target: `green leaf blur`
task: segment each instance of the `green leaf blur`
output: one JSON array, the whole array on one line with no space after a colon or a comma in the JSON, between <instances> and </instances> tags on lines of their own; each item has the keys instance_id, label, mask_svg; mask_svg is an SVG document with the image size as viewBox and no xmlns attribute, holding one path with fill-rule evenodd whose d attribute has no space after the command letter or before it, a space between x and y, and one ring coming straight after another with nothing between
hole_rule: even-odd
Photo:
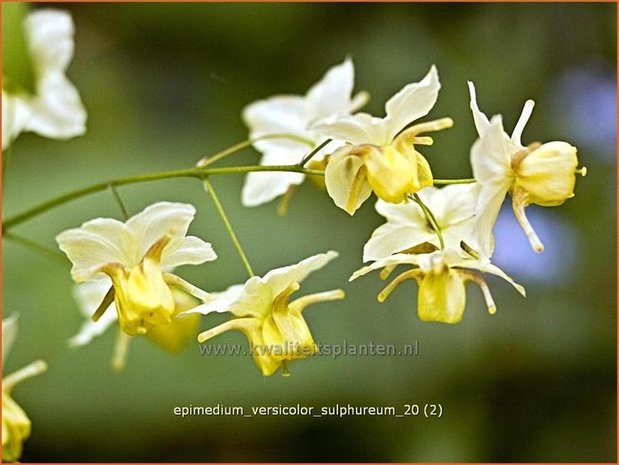
<instances>
[{"instance_id":1,"label":"green leaf blur","mask_svg":"<svg viewBox=\"0 0 619 465\"><path fill-rule=\"evenodd\" d=\"M15 92L20 90L24 90L30 93L35 93L35 73L30 59L25 35L24 20L29 9L29 5L25 3L10 2L2 3L2 55L3 87L9 91Z\"/></svg>"}]
</instances>

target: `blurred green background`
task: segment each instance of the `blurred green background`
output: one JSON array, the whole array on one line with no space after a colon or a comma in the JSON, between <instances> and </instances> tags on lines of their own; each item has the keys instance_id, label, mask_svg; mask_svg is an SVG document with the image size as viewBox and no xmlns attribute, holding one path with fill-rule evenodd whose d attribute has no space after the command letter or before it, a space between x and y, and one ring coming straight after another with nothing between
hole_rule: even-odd
<instances>
[{"instance_id":1,"label":"blurred green background","mask_svg":"<svg viewBox=\"0 0 619 465\"><path fill-rule=\"evenodd\" d=\"M325 343L420 343L418 357L316 357L291 364L291 376L263 378L249 357L201 357L197 343L174 357L139 337L132 343L126 372L116 374L109 367L115 335L112 330L83 349L70 350L65 341L76 333L83 320L72 297L68 263L58 264L6 240L3 244L3 313L21 313L19 337L4 372L10 372L39 357L49 362L49 373L20 385L13 394L32 419L33 427L22 461L542 461L616 461L616 4L572 4L57 4L72 13L76 26L76 54L67 74L80 92L89 116L87 135L63 143L25 133L15 143L3 186L3 213L5 217L64 192L99 181L132 174L192 166L198 159L247 138L239 113L248 103L277 93L303 94L331 66L351 55L356 69L356 89L372 93L367 111L382 116L384 101L408 82L419 80L436 63L443 86L432 117L452 116L456 127L436 135L434 146L424 150L437 177L470 177L469 148L475 139L466 81L475 81L482 111L502 114L510 132L527 97L538 103L522 140L566 140L578 146L580 160L590 173L577 181L576 196L559 209L528 209L548 252L535 257L507 210L498 223L496 262L528 288L524 300L504 281L488 277L499 312L488 317L479 289L470 285L464 322L455 326L419 322L416 313L416 286L412 281L399 287L384 305L374 298L384 284L374 274L348 284L347 277L361 265L361 247L381 221L370 200L351 218L308 182L294 194L289 214L282 219L275 214L276 202L251 210L240 206L241 175L212 179L258 274L326 250L339 250L340 258L304 282L304 294L343 286L347 300L313 307L306 314L316 340ZM184 179L121 187L120 192L132 214L159 200L192 202L199 210L190 232L212 242L220 258L203 266L180 268L181 276L208 290L220 290L245 279L244 270L200 182ZM298 404L318 407L339 404L393 406L441 402L445 413L441 419L373 417L330 418L282 417L260 418L176 417L174 406L201 405L257 406ZM97 216L121 216L110 193L99 193L66 205L19 226L15 232L53 248L55 234ZM223 164L255 164L260 156L250 148ZM241 333L227 333L213 343L246 343ZM223 320L215 316L202 319L203 330Z\"/></svg>"}]
</instances>

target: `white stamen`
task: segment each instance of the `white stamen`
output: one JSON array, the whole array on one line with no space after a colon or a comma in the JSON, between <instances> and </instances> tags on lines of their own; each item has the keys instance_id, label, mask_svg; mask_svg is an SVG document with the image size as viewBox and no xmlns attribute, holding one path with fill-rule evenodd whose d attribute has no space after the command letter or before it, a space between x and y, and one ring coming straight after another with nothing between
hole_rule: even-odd
<instances>
[{"instance_id":1,"label":"white stamen","mask_svg":"<svg viewBox=\"0 0 619 465\"><path fill-rule=\"evenodd\" d=\"M525 215L524 204L521 197L518 193L514 193L512 203L513 210L516 218L527 237L533 249L536 253L540 253L544 251L544 246Z\"/></svg>"},{"instance_id":2,"label":"white stamen","mask_svg":"<svg viewBox=\"0 0 619 465\"><path fill-rule=\"evenodd\" d=\"M460 276L465 280L474 282L479 285L485 300L489 314L494 315L496 312L496 305L493 299L488 286L484 279L478 275L469 271L459 270Z\"/></svg>"},{"instance_id":3,"label":"white stamen","mask_svg":"<svg viewBox=\"0 0 619 465\"><path fill-rule=\"evenodd\" d=\"M189 283L178 276L170 273L164 273L164 281L169 284L173 284L181 288L194 297L206 303L206 302L210 301L211 297L209 293Z\"/></svg>"},{"instance_id":4,"label":"white stamen","mask_svg":"<svg viewBox=\"0 0 619 465\"><path fill-rule=\"evenodd\" d=\"M241 330L245 330L249 328L253 324L255 324L255 319L251 318L235 318L215 327L203 332L198 335L198 342L202 343L226 331L234 329Z\"/></svg>"},{"instance_id":5,"label":"white stamen","mask_svg":"<svg viewBox=\"0 0 619 465\"><path fill-rule=\"evenodd\" d=\"M112 360L112 367L115 371L119 372L125 369L128 351L129 343L131 338L132 337L120 330L116 341L114 353Z\"/></svg>"},{"instance_id":6,"label":"white stamen","mask_svg":"<svg viewBox=\"0 0 619 465\"><path fill-rule=\"evenodd\" d=\"M359 91L353 98L351 102L351 112L355 112L359 110L367 104L370 98L370 96L368 92L364 91Z\"/></svg>"},{"instance_id":7,"label":"white stamen","mask_svg":"<svg viewBox=\"0 0 619 465\"><path fill-rule=\"evenodd\" d=\"M426 136L417 136L413 138L413 144L418 145L425 145L429 146L433 145L433 141L432 137Z\"/></svg>"},{"instance_id":8,"label":"white stamen","mask_svg":"<svg viewBox=\"0 0 619 465\"><path fill-rule=\"evenodd\" d=\"M46 371L48 367L46 362L42 360L38 360L31 363L25 367L5 377L2 382L2 388L6 393L10 392L13 387L24 380L38 375Z\"/></svg>"},{"instance_id":9,"label":"white stamen","mask_svg":"<svg viewBox=\"0 0 619 465\"><path fill-rule=\"evenodd\" d=\"M397 267L397 264L393 265L388 265L386 266L381 270L379 275L381 280L386 280Z\"/></svg>"},{"instance_id":10,"label":"white stamen","mask_svg":"<svg viewBox=\"0 0 619 465\"><path fill-rule=\"evenodd\" d=\"M529 99L525 103L521 114L512 134L511 140L515 143L521 146L521 137L524 129L532 113L535 104L534 101Z\"/></svg>"},{"instance_id":11,"label":"white stamen","mask_svg":"<svg viewBox=\"0 0 619 465\"><path fill-rule=\"evenodd\" d=\"M397 286L402 282L408 279L412 279L419 280L423 276L423 272L419 269L415 269L409 270L404 272L399 275L393 280L378 294L377 299L380 303L384 302Z\"/></svg>"},{"instance_id":12,"label":"white stamen","mask_svg":"<svg viewBox=\"0 0 619 465\"><path fill-rule=\"evenodd\" d=\"M340 289L335 289L337 290L327 291L319 293L307 295L299 298L290 303L289 306L290 311L298 312L300 313L308 306L317 303L336 300L340 300L345 298L345 292Z\"/></svg>"},{"instance_id":13,"label":"white stamen","mask_svg":"<svg viewBox=\"0 0 619 465\"><path fill-rule=\"evenodd\" d=\"M448 117L438 119L414 125L404 131L399 135L404 138L411 138L423 133L439 131L453 127L453 120Z\"/></svg>"}]
</instances>

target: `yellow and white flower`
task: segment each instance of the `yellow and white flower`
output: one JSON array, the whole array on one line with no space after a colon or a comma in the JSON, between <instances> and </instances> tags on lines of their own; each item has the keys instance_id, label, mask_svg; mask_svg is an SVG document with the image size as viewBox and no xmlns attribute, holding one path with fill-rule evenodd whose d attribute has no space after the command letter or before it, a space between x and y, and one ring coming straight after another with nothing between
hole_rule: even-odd
<instances>
[{"instance_id":1,"label":"yellow and white flower","mask_svg":"<svg viewBox=\"0 0 619 465\"><path fill-rule=\"evenodd\" d=\"M203 301L208 299L208 294L171 273L172 268L185 264L200 264L217 258L211 245L194 236L186 236L188 228L195 215L195 208L189 204L161 202L152 205L123 223L115 219L99 218L84 223L80 228L70 229L58 235L56 240L73 264L71 272L74 280L78 283L107 276L111 279L112 285L93 316L95 322L114 301L121 329L128 335L145 334L155 327L169 325L177 312L171 286L177 286Z\"/></svg>"},{"instance_id":2,"label":"yellow and white flower","mask_svg":"<svg viewBox=\"0 0 619 465\"><path fill-rule=\"evenodd\" d=\"M7 376L3 376L2 385L2 462L17 462L22 455L23 443L30 435L31 429L31 421L23 410L11 396L12 389L23 380L41 374L47 370L47 365L43 360L38 360ZM17 315L2 320L2 361L4 365L17 335Z\"/></svg>"},{"instance_id":3,"label":"yellow and white flower","mask_svg":"<svg viewBox=\"0 0 619 465\"><path fill-rule=\"evenodd\" d=\"M249 341L253 358L264 376L270 376L280 368L287 375L287 362L309 356L315 353L317 348L309 328L301 313L309 305L326 301L338 300L344 298L344 292L339 289L301 297L291 302L289 300L292 294L299 290L301 282L311 273L321 268L338 255L332 251L310 257L294 265L271 270L263 277L254 276L243 285L236 285L221 293L212 293L212 300L190 311L206 314L213 312L230 312L234 318L199 335L197 340L201 343L226 331L233 329L243 332Z\"/></svg>"},{"instance_id":4,"label":"yellow and white flower","mask_svg":"<svg viewBox=\"0 0 619 465\"><path fill-rule=\"evenodd\" d=\"M366 103L367 97L363 92L353 98L354 72L352 61L348 59L342 63L331 68L304 96L290 95L279 95L252 103L243 110L243 118L250 131L250 138L254 139L266 136L286 134L296 138L270 138L255 142L254 147L263 154L261 165L298 164L306 154L328 139L319 135L310 129L311 125L319 120L338 115L348 115ZM306 176L302 173L282 172L265 173L248 173L242 192L242 203L246 206L255 206L268 202L289 191L291 187L302 183ZM325 155L330 153L341 144L333 140L313 157L309 167L323 167Z\"/></svg>"},{"instance_id":5,"label":"yellow and white flower","mask_svg":"<svg viewBox=\"0 0 619 465\"><path fill-rule=\"evenodd\" d=\"M351 144L340 149L332 155L326 167L325 180L328 193L337 205L352 215L373 192L386 202L401 203L407 196L433 184L432 172L426 159L415 149L415 145L429 145L433 143L431 137L421 137L422 133L444 129L454 125L450 117L415 125L400 133L408 124L428 114L436 102L440 86L437 69L433 66L421 82L408 84L385 104L386 117L380 118L364 113L334 117L316 124L314 130L326 137L345 141Z\"/></svg>"},{"instance_id":6,"label":"yellow and white flower","mask_svg":"<svg viewBox=\"0 0 619 465\"><path fill-rule=\"evenodd\" d=\"M511 137L504 131L501 115L496 115L490 120L478 109L474 84L469 81L470 104L479 138L471 148L471 162L475 179L482 185L478 210L480 224L479 229L488 233L492 229L505 196L509 192L512 197L512 203L514 214L526 234L533 249L537 252L543 251L543 245L526 217L525 207L532 203L542 206L556 206L562 204L565 200L574 196L576 173L586 174L586 168L578 169L577 149L567 142L557 141L542 144L534 143L524 147L521 142L521 135L531 115L534 105L533 100L527 100ZM490 239L487 234L482 240L488 245Z\"/></svg>"},{"instance_id":7,"label":"yellow and white flower","mask_svg":"<svg viewBox=\"0 0 619 465\"><path fill-rule=\"evenodd\" d=\"M400 265L412 267L398 275L377 297L382 303L400 283L413 278L419 283L418 302L418 314L421 320L454 324L462 320L466 301L465 282L472 281L479 285L485 298L489 313L495 314L496 308L488 287L482 276L474 271L487 272L501 277L513 285L524 296L524 288L516 283L499 268L490 262L492 250L479 240L480 235L492 238L492 231L481 231L476 211L480 186L476 183L461 185L451 185L441 189L428 188L421 192L418 199L430 213L434 225L429 224L429 218L418 203L393 205L378 203L377 208L388 219L387 223L376 230L364 249L364 260L376 260L369 265L361 268L351 276L353 280L374 270L381 269L380 277L384 280ZM441 233L442 243L436 229Z\"/></svg>"},{"instance_id":8,"label":"yellow and white flower","mask_svg":"<svg viewBox=\"0 0 619 465\"><path fill-rule=\"evenodd\" d=\"M115 304L111 303L107 312L102 315L97 322L92 321L91 317L104 298L111 285L109 278L102 278L77 285L74 289L74 296L86 320L82 325L79 332L68 341L70 347L79 347L87 345L96 337L102 334L110 327L119 323ZM169 352L176 353L186 346L194 337L197 332L199 321L199 315L191 315L181 318L175 317L180 313L195 307L200 304L198 300L176 286L170 286L175 304L175 310L169 325L156 326L150 329L145 335L148 339ZM112 367L119 372L125 367L130 336L119 330L112 362Z\"/></svg>"},{"instance_id":9,"label":"yellow and white flower","mask_svg":"<svg viewBox=\"0 0 619 465\"><path fill-rule=\"evenodd\" d=\"M66 12L50 9L42 9L29 14L26 19L24 26L29 55L34 74L34 93L29 92L18 83L5 78L2 93L2 148L5 149L22 132L31 131L46 137L58 139L68 139L85 133L86 112L76 89L66 77L65 73L74 53L74 26L71 16Z\"/></svg>"},{"instance_id":10,"label":"yellow and white flower","mask_svg":"<svg viewBox=\"0 0 619 465\"><path fill-rule=\"evenodd\" d=\"M458 249L448 248L425 254L395 254L375 262L355 272L351 277L351 281L376 269L384 268L388 273L381 273L381 278L386 279L393 269L399 265L412 265L412 268L398 275L378 296L378 301L383 302L399 284L408 279L415 279L419 284L418 299L418 315L421 320L454 324L461 321L465 309L466 299L465 283L470 281L479 285L484 296L489 313L494 315L496 307L488 287L482 276L472 270L487 272L501 277L510 283L524 296L525 292L524 288L516 283L499 268L490 263L489 259L485 257L464 257Z\"/></svg>"},{"instance_id":11,"label":"yellow and white flower","mask_svg":"<svg viewBox=\"0 0 619 465\"><path fill-rule=\"evenodd\" d=\"M398 204L392 204L379 199L375 206L377 212L386 218L387 222L376 229L364 247L363 256L363 262L379 260L400 252L418 250L429 251L438 249L440 245L437 234L428 221L421 207L410 199ZM476 183L457 185L450 185L440 189L433 187L428 187L419 192L418 196L433 214L441 231L445 243L445 247L459 249L461 241L471 236L471 227L475 224L476 207L480 186Z\"/></svg>"}]
</instances>

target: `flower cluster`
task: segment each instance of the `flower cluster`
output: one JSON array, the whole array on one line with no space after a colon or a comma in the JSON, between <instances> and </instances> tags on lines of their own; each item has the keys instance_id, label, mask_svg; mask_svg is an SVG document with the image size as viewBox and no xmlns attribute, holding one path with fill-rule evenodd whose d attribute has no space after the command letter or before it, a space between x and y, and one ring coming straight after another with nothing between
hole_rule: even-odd
<instances>
[{"instance_id":1,"label":"flower cluster","mask_svg":"<svg viewBox=\"0 0 619 465\"><path fill-rule=\"evenodd\" d=\"M474 282L480 287L490 314L497 310L483 273L499 275L524 296L525 290L491 262L494 245L492 230L505 195L511 193L515 213L536 251L543 249L524 214L524 207L531 203L552 207L572 196L577 168L576 149L566 142L535 143L525 147L519 141L534 104L529 100L511 138L504 132L500 115L489 119L478 109L474 85L469 83L473 116L479 137L470 150L474 180L455 180L444 188L436 188L430 164L417 147L434 143L425 133L452 127L451 118L417 122L432 110L440 89L438 73L434 65L421 81L407 84L385 104L385 118L355 112L368 97L364 92L352 97L354 71L350 58L333 68L303 96L278 96L252 103L242 112L255 147L263 153L262 164L297 167L309 162L316 168L323 167L326 190L336 205L352 215L373 192L377 196L376 209L387 221L375 231L363 249L363 262L371 262L352 274L351 281L373 270L382 269L380 278L387 279L400 264L406 267L377 297L382 303L401 282L413 278L419 285L417 310L421 320L455 324L462 319L466 303L465 282ZM249 340L254 359L263 374L269 376L281 368L287 374L287 362L313 354L317 348L301 312L308 304L344 298L343 290L328 291L288 301L308 274L322 267L338 254L334 252L316 255L291 266L275 269L261 277L254 275L233 231L229 231L251 275L245 285L235 285L223 292L209 294L172 273L173 268L185 264L197 265L217 258L209 243L185 234L196 210L191 205L159 202L124 222L99 218L60 234L56 240L73 264L72 274L75 282L94 281L78 288L79 300L95 322L86 323L70 344L83 345L116 321L121 331L113 363L117 368L124 366L128 336L145 335L169 350L179 350L197 330L197 313L230 312L234 318L197 336L201 343L232 328L242 331ZM261 204L291 191L305 176L301 171L249 172L243 190L243 203L248 206ZM209 181L204 181L227 227L231 227ZM112 306L116 313L104 313ZM207 166L200 161L197 170Z\"/></svg>"},{"instance_id":2,"label":"flower cluster","mask_svg":"<svg viewBox=\"0 0 619 465\"><path fill-rule=\"evenodd\" d=\"M282 195L285 208L293 191L308 175L326 191L337 207L352 215L375 193L375 210L386 219L363 247L363 267L351 274L350 281L377 269L385 281L399 265L405 267L377 297L381 303L405 280L414 279L419 285L417 310L420 320L455 324L462 320L466 304L466 282L478 284L490 315L497 309L483 274L500 276L524 296L526 291L491 261L494 247L493 228L506 195L511 194L514 213L535 251L541 252L544 247L524 214L527 205L556 206L573 197L576 174L587 172L578 166L576 147L562 141L522 145L521 136L535 104L529 99L511 136L505 132L500 114L489 118L479 110L474 85L469 82L470 104L478 137L469 150L474 179L438 180L420 148L435 143L428 133L450 128L454 122L448 117L424 120L437 101L441 85L434 65L420 81L409 83L386 102L384 118L358 111L369 98L364 91L353 96L354 68L350 58L332 68L304 95L279 95L247 105L241 116L249 128L250 140L197 163L195 168L163 174L159 177L190 176L203 181L250 277L222 292L208 292L180 277L174 270L183 265L200 265L218 258L209 242L187 234L197 208L187 203L157 202L125 221L98 217L59 234L55 239L72 264L71 275L76 284L75 296L88 320L68 344L83 347L114 324L119 330L112 365L119 370L125 366L129 341L134 336L144 336L167 351L178 352L196 337L200 344L233 328L247 336L255 363L263 375L288 374L287 363L313 355L318 349L303 312L311 304L344 299L344 290L336 289L291 299L307 276L323 267L339 254L332 251L315 255L293 265L277 268L258 276L253 271L208 177L216 173L248 172L242 192L242 204L255 207ZM40 10L26 17L24 31L35 80L34 93L28 93L10 80L3 90L3 149L25 130L51 137L66 138L83 133L86 115L78 94L64 74L73 53L73 25L69 15L53 10ZM3 460L18 460L31 423L9 394L16 382L45 370L45 364L39 361L3 379ZM211 169L209 165L251 143L262 155L261 166ZM200 315L229 312L230 320L198 334ZM15 334L16 319L3 320L3 356L7 354ZM98 189L98 187L62 197L49 205L56 205ZM45 205L6 223L8 227L45 209ZM117 184L137 182L135 177ZM151 173L144 180L159 179Z\"/></svg>"},{"instance_id":3,"label":"flower cluster","mask_svg":"<svg viewBox=\"0 0 619 465\"><path fill-rule=\"evenodd\" d=\"M195 214L194 206L186 204L162 202L150 206L124 223L113 219L98 218L85 223L79 228L67 230L56 237L59 245L73 263L72 274L78 285L76 294L84 312L94 320L85 323L80 332L68 342L73 346L85 345L117 321L121 330L112 365L121 370L125 365L128 336L143 335L170 352L177 352L195 335L199 318L196 314L228 311L238 318L199 335L198 340L202 342L228 329L239 329L247 335L252 345L257 347L254 359L264 375L271 375L281 366L286 373L285 362L313 354L315 350L310 330L300 312L311 303L344 298L344 291L338 290L305 296L289 303L289 297L299 289L299 284L307 275L323 266L338 255L334 252L316 255L291 266L272 270L262 278L253 275L244 285L236 285L221 293L209 294L172 273L172 268L185 264L200 264L217 258L210 244L185 233ZM291 353L285 348L295 346L299 352Z\"/></svg>"},{"instance_id":4,"label":"flower cluster","mask_svg":"<svg viewBox=\"0 0 619 465\"><path fill-rule=\"evenodd\" d=\"M586 174L586 169L577 170L576 148L566 142L533 143L524 147L520 137L534 105L529 99L511 137L505 133L500 114L489 120L478 108L474 85L469 82L471 110L479 138L472 146L470 156L474 179L468 184L458 185L459 180L441 189L435 188L433 174L428 160L417 150L418 146L433 144L433 139L422 134L452 127L453 121L448 117L410 125L429 113L437 100L440 87L437 69L433 66L421 81L408 84L386 102L384 118L358 113L339 111L318 121L303 118L303 113L288 107L287 119L305 123L305 132L295 132L297 136L312 137L317 147L316 134L326 137L332 150L319 147L326 164L325 181L327 192L336 205L352 215L374 193L378 198L375 209L388 221L377 229L364 247L363 262L373 262L354 273L351 280L376 269L383 269L381 276L385 280L398 265L407 265L410 269L398 275L378 297L381 302L405 279L414 279L419 283L418 312L421 320L456 323L462 319L465 306L465 282L472 281L480 286L491 314L496 308L488 287L480 272L498 275L508 281L524 296L524 290L490 261L494 247L493 230L499 210L507 194L511 194L514 213L535 251L541 252L544 248L525 216L524 208L531 203L543 206L556 206L573 196L576 173ZM247 121L254 135L257 128L255 121L260 121L260 135L276 134L284 118L278 120L276 112L254 103L248 108L255 117ZM332 101L343 101L351 92L346 86L346 93ZM332 84L332 91L323 93L333 95L339 90ZM325 80L317 85L325 87L330 83ZM258 197L270 188L265 187ZM277 180L280 174L271 174Z\"/></svg>"},{"instance_id":5,"label":"flower cluster","mask_svg":"<svg viewBox=\"0 0 619 465\"><path fill-rule=\"evenodd\" d=\"M260 164L267 165L292 164L300 162L309 150L322 145L328 139L311 128L314 124L327 118L348 115L357 110L366 103L368 96L364 91L352 97L354 82L354 68L351 60L347 59L342 63L330 69L320 81L310 88L305 96L289 95L280 95L255 102L246 107L243 112L243 119L250 129L250 139L255 140L254 147L263 154ZM268 202L281 195L291 191L293 187L303 182L305 175L301 173L249 173L242 191L242 201L244 206L256 206ZM312 157L310 166L324 168L326 155L343 144L334 141L330 141Z\"/></svg>"}]
</instances>

